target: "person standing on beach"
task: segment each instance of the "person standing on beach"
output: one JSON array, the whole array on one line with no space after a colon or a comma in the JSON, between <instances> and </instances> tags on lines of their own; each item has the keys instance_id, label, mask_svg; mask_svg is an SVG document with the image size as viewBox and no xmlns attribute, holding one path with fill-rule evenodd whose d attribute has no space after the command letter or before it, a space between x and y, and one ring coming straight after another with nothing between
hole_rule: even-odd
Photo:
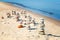
<instances>
[{"instance_id":1,"label":"person standing on beach","mask_svg":"<svg viewBox=\"0 0 60 40\"><path fill-rule=\"evenodd\" d=\"M27 14L25 9L24 11L20 12L25 16L23 17L27 18Z\"/></svg>"},{"instance_id":2,"label":"person standing on beach","mask_svg":"<svg viewBox=\"0 0 60 40\"><path fill-rule=\"evenodd\" d=\"M20 17L20 14L19 13L15 14L19 17Z\"/></svg>"},{"instance_id":3,"label":"person standing on beach","mask_svg":"<svg viewBox=\"0 0 60 40\"><path fill-rule=\"evenodd\" d=\"M32 20L32 22L34 25L35 26L36 25L35 18Z\"/></svg>"},{"instance_id":4,"label":"person standing on beach","mask_svg":"<svg viewBox=\"0 0 60 40\"><path fill-rule=\"evenodd\" d=\"M27 18L27 14L25 10L24 13L25 18Z\"/></svg>"},{"instance_id":5,"label":"person standing on beach","mask_svg":"<svg viewBox=\"0 0 60 40\"><path fill-rule=\"evenodd\" d=\"M31 22L32 18L29 14L28 19L29 17L29 22Z\"/></svg>"},{"instance_id":6,"label":"person standing on beach","mask_svg":"<svg viewBox=\"0 0 60 40\"><path fill-rule=\"evenodd\" d=\"M12 11L12 15L16 15L16 11Z\"/></svg>"},{"instance_id":7,"label":"person standing on beach","mask_svg":"<svg viewBox=\"0 0 60 40\"><path fill-rule=\"evenodd\" d=\"M7 18L11 18L11 14L9 13L7 13Z\"/></svg>"},{"instance_id":8,"label":"person standing on beach","mask_svg":"<svg viewBox=\"0 0 60 40\"><path fill-rule=\"evenodd\" d=\"M17 21L20 21L20 18L19 20L20 16L18 12L16 16Z\"/></svg>"},{"instance_id":9,"label":"person standing on beach","mask_svg":"<svg viewBox=\"0 0 60 40\"><path fill-rule=\"evenodd\" d=\"M40 28L41 29L40 32L41 33L44 35L45 35L45 29L44 31L45 24L44 23L44 19L41 19Z\"/></svg>"}]
</instances>

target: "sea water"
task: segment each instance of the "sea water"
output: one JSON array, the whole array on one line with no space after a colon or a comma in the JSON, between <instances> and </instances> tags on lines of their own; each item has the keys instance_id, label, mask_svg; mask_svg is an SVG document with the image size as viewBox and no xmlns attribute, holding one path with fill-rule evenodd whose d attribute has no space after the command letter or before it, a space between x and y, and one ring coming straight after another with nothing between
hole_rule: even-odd
<instances>
[{"instance_id":1,"label":"sea water","mask_svg":"<svg viewBox=\"0 0 60 40\"><path fill-rule=\"evenodd\" d=\"M14 1L13 0L4 0L5 1L1 0L2 2L14 2L14 3L11 3L17 6L22 7L28 10L30 10L34 12L36 12L40 14L56 19L56 20L60 20L60 0L14 0ZM51 12L52 14L49 14ZM15 3L18 3L18 4ZM19 5L18 4L19 4ZM24 7L25 6L25 7Z\"/></svg>"}]
</instances>

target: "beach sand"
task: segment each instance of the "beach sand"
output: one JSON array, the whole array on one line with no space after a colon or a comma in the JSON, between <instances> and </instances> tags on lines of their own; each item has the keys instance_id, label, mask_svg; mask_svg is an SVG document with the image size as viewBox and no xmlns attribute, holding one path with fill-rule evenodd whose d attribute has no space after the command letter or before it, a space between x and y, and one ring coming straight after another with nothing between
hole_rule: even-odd
<instances>
[{"instance_id":1,"label":"beach sand","mask_svg":"<svg viewBox=\"0 0 60 40\"><path fill-rule=\"evenodd\" d=\"M8 3L5 3L5 2L0 2L0 40L60 40L60 21L53 19L49 17L46 17L47 16L41 15L41 14L37 14L37 13L30 11L23 8L20 8ZM44 19L44 24L45 24L44 31L45 32L45 35L42 35L42 32L40 32L41 29L40 29L40 27L42 24L40 24L41 23L41 19ZM12 11L14 11L19 14L20 17L19 19L21 19L21 20L17 20L18 19L16 14L12 14ZM34 25L34 23L33 22L29 22L29 15L32 18L31 21L34 20L37 24ZM10 13L11 17L10 18L7 17L7 13ZM29 30L29 28L28 27L30 26L31 28L36 28L36 29ZM25 27L19 27L21 25ZM28 16L26 19L25 16ZM27 23L27 24L24 24L24 23ZM25 14L24 14L25 11ZM22 22L24 22L22 23ZM23 12L23 13L22 13ZM22 20L22 21L21 20ZM30 24L29 24L30 23ZM40 34L39 34L40 33Z\"/></svg>"}]
</instances>

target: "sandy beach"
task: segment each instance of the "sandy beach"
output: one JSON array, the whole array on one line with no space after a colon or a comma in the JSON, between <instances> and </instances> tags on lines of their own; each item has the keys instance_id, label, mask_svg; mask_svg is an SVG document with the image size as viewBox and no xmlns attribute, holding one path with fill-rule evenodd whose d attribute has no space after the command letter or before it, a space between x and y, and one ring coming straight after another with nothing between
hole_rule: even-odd
<instances>
[{"instance_id":1,"label":"sandy beach","mask_svg":"<svg viewBox=\"0 0 60 40\"><path fill-rule=\"evenodd\" d=\"M29 10L27 10L23 8L20 8L8 3L5 3L5 2L0 2L0 40L60 40L60 21L53 19L49 17L46 17L47 16L41 15L41 14L38 14ZM43 30L42 30L41 26L43 26ZM20 25L22 25L21 28ZM41 30L44 32L41 32ZM44 33L44 36L43 33ZM41 23L41 22L43 22ZM45 32L45 33L44 33Z\"/></svg>"}]
</instances>

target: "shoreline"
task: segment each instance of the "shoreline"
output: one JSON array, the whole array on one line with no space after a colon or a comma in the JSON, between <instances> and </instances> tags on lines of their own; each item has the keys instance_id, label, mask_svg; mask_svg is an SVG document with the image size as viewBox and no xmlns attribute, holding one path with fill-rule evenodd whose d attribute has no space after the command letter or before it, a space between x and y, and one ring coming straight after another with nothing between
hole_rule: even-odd
<instances>
[{"instance_id":1,"label":"shoreline","mask_svg":"<svg viewBox=\"0 0 60 40\"><path fill-rule=\"evenodd\" d=\"M18 3L17 4L13 4L14 2L11 3L8 3L8 2L3 2L8 5L15 6L15 7L21 8L21 9L28 10L28 11L32 11L34 13L40 14L42 15L60 21L60 19L57 18L55 17L54 17L54 15L51 16L51 14L46 13L44 14L44 12L41 11L38 11L33 9L32 8L30 9L30 8L27 8L28 6L27 7L24 7L26 5L20 6L20 5L17 5ZM11 4L12 4L12 5ZM22 5L22 4L21 4Z\"/></svg>"},{"instance_id":2,"label":"shoreline","mask_svg":"<svg viewBox=\"0 0 60 40\"><path fill-rule=\"evenodd\" d=\"M35 15L44 17L44 18L48 19L49 22L51 20L51 18L53 23L53 21L57 24L59 24L60 22L60 20L55 20L55 19L48 17L38 13L36 13L32 11L22 8L18 7L14 5L9 4L11 3L0 2L1 3L2 3L6 4L9 8L4 9L6 8L1 8L4 10L5 9L6 10L10 9L10 6L12 10L17 10L19 11L21 9L22 10L26 10L31 13ZM56 21L58 22L56 23L55 21ZM11 7L12 6L14 7ZM12 9L12 8L13 8L14 9ZM17 9L15 9L15 8L16 8Z\"/></svg>"},{"instance_id":3,"label":"shoreline","mask_svg":"<svg viewBox=\"0 0 60 40\"><path fill-rule=\"evenodd\" d=\"M0 38L1 40L29 40L30 39L30 40L44 40L47 39L46 36L48 37L47 35L50 35L50 37L48 38L49 40L55 40L55 39L58 39L59 40L60 38L59 38L58 37L56 38L56 37L52 37L58 35L59 36L60 35L60 21L55 20L51 18L50 17L44 16L45 15L37 14L37 13L27 10L23 8L20 8L8 3L4 3L4 2L0 3ZM41 26L43 25L44 26L44 31L43 30L41 30ZM46 32L44 34L47 34L47 35L42 35L42 32ZM36 28L31 30L31 29L29 30L29 29L31 27L31 28ZM12 11L14 11L14 13L17 13L13 15L13 12ZM43 24L41 22L43 20ZM29 19L29 18L32 18L32 19ZM7 14L9 14L8 16ZM16 14L18 14L18 16ZM9 17L9 16L11 16ZM30 20L32 20L30 21ZM22 23L22 22L24 22ZM35 25L35 24L37 24ZM43 31L41 32L41 31ZM26 16L27 16L27 17ZM20 20L21 19L21 20ZM31 21L32 21L32 22ZM28 37L29 37L29 38Z\"/></svg>"}]
</instances>

